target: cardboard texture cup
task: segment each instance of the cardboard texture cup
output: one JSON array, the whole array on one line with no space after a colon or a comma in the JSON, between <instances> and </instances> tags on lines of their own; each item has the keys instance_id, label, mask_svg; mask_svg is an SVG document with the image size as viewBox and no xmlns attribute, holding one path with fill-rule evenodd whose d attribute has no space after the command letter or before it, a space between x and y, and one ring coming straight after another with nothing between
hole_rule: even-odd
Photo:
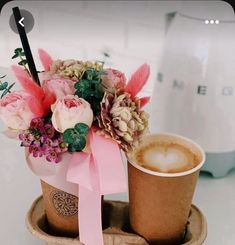
<instances>
[{"instance_id":1,"label":"cardboard texture cup","mask_svg":"<svg viewBox=\"0 0 235 245\"><path fill-rule=\"evenodd\" d=\"M138 234L142 236L151 244L172 244L181 244L185 234L185 230L192 202L194 192L200 169L205 161L205 154L201 147L189 139L173 134L158 134L147 136L141 141L144 142L149 139L168 140L178 143L190 149L195 153L196 153L200 161L198 165L194 168L184 172L174 173L160 173L146 169L134 162L130 155L128 155L128 168L129 188L130 210L130 223L133 230Z\"/></svg>"},{"instance_id":2,"label":"cardboard texture cup","mask_svg":"<svg viewBox=\"0 0 235 245\"><path fill-rule=\"evenodd\" d=\"M78 198L68 193L58 189L52 186L41 180L41 184L42 188L43 196L44 207L50 229L50 231L53 235L62 236L74 237L78 236Z\"/></svg>"},{"instance_id":3,"label":"cardboard texture cup","mask_svg":"<svg viewBox=\"0 0 235 245\"><path fill-rule=\"evenodd\" d=\"M43 195L43 202L48 224L50 229L50 233L53 235L73 238L79 236L78 208L78 204L79 198L73 195L56 188L41 180L41 184ZM102 224L103 228L108 227L103 217L103 195L101 199L102 217Z\"/></svg>"}]
</instances>

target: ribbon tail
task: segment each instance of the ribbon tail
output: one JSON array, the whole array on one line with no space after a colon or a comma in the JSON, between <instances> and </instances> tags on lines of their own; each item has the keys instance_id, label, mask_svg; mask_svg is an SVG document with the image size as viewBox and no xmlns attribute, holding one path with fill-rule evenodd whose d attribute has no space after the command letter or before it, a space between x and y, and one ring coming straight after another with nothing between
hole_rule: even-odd
<instances>
[{"instance_id":1,"label":"ribbon tail","mask_svg":"<svg viewBox=\"0 0 235 245\"><path fill-rule=\"evenodd\" d=\"M99 192L95 191L91 191L85 187L79 186L79 213L78 211L80 241L84 244L87 245L103 245L103 241L101 211L101 196Z\"/></svg>"},{"instance_id":2,"label":"ribbon tail","mask_svg":"<svg viewBox=\"0 0 235 245\"><path fill-rule=\"evenodd\" d=\"M91 131L90 136L91 154L81 153L74 153L68 169L67 176L68 180L79 185L79 202L78 206L79 232L80 241L86 245L103 245L102 220L101 209L101 197L102 195L126 191L126 178L122 160L119 147L116 142L97 135Z\"/></svg>"},{"instance_id":3,"label":"ribbon tail","mask_svg":"<svg viewBox=\"0 0 235 245\"><path fill-rule=\"evenodd\" d=\"M86 245L103 245L102 221L101 212L101 198L100 183L99 176L97 172L97 166L92 156L91 158L90 171L92 183L92 190L80 185L79 186L79 210L78 214L79 222L79 231L80 241Z\"/></svg>"},{"instance_id":4,"label":"ribbon tail","mask_svg":"<svg viewBox=\"0 0 235 245\"><path fill-rule=\"evenodd\" d=\"M96 163L97 168L97 172L99 176L99 181L101 193L103 195L111 194L115 193L126 192L127 188L126 177L120 150L118 144L114 141L110 139L105 138L96 134L92 130L92 138L90 139L93 158Z\"/></svg>"}]
</instances>

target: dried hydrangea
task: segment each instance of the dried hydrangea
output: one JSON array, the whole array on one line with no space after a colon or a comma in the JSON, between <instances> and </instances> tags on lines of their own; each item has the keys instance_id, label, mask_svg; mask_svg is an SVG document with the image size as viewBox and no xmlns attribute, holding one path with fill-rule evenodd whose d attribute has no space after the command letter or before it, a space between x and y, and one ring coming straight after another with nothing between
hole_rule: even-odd
<instances>
[{"instance_id":1,"label":"dried hydrangea","mask_svg":"<svg viewBox=\"0 0 235 245\"><path fill-rule=\"evenodd\" d=\"M93 62L95 63L89 61L85 62L71 59L69 60L59 60L53 61L49 71L44 73L44 80L50 79L50 77L56 74L62 77L68 77L75 80L79 80L80 79L87 68L93 68L99 71L103 69L103 64L97 62Z\"/></svg>"},{"instance_id":2,"label":"dried hydrangea","mask_svg":"<svg viewBox=\"0 0 235 245\"><path fill-rule=\"evenodd\" d=\"M148 114L140 108L140 100L137 98L132 99L130 93L119 91L115 94L106 92L101 103L101 113L98 118L98 124L100 129L98 131L101 135L105 135L113 139L120 145L123 150L127 152L133 149L133 147L137 144L140 137L142 135L148 130Z\"/></svg>"}]
</instances>

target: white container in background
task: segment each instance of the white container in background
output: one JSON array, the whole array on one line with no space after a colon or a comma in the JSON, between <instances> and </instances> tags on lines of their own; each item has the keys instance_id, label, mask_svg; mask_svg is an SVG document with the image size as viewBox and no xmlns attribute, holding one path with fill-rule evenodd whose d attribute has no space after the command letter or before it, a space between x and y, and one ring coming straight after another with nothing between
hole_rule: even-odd
<instances>
[{"instance_id":1,"label":"white container in background","mask_svg":"<svg viewBox=\"0 0 235 245\"><path fill-rule=\"evenodd\" d=\"M203 168L206 171L211 172L214 177L221 177L226 175L231 168L235 167L235 17L231 6L224 2L214 1L186 1L179 12L169 14L167 17L165 46L160 67L151 102L151 132L167 131L185 136L191 138L202 146L205 150L207 154L207 161Z\"/></svg>"}]
</instances>

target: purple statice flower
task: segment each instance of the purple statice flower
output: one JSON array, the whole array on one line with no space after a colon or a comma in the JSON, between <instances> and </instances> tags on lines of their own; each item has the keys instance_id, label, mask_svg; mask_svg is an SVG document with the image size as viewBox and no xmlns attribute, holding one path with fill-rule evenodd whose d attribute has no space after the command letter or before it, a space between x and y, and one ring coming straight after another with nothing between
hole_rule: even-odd
<instances>
[{"instance_id":1,"label":"purple statice flower","mask_svg":"<svg viewBox=\"0 0 235 245\"><path fill-rule=\"evenodd\" d=\"M61 159L61 154L60 154L55 150L57 149L52 148L48 148L50 149L47 149L45 153L46 157L46 160L50 162L58 163Z\"/></svg>"},{"instance_id":2,"label":"purple statice flower","mask_svg":"<svg viewBox=\"0 0 235 245\"><path fill-rule=\"evenodd\" d=\"M62 134L58 136L57 140L54 141L54 147L56 148L57 152L62 153L66 152L68 149L67 144L64 143L63 140Z\"/></svg>"},{"instance_id":3,"label":"purple statice flower","mask_svg":"<svg viewBox=\"0 0 235 245\"><path fill-rule=\"evenodd\" d=\"M40 147L41 146L41 142L39 137L39 140L34 140L33 145Z\"/></svg>"},{"instance_id":4,"label":"purple statice flower","mask_svg":"<svg viewBox=\"0 0 235 245\"><path fill-rule=\"evenodd\" d=\"M45 123L44 118L35 118L31 121L29 129L28 128L27 133L23 133L19 135L20 140L22 141L21 145L25 147L29 147L29 153L33 155L33 157L40 157L45 156L46 160L50 162L58 163L61 159L62 158L62 154L67 151L67 145L63 143L63 138L61 133L57 132L56 131L51 122Z\"/></svg>"},{"instance_id":5,"label":"purple statice flower","mask_svg":"<svg viewBox=\"0 0 235 245\"><path fill-rule=\"evenodd\" d=\"M33 135L32 135L29 133L21 133L20 135L19 133L19 138L22 142L21 141L21 146L28 147L31 145L34 139Z\"/></svg>"},{"instance_id":6,"label":"purple statice flower","mask_svg":"<svg viewBox=\"0 0 235 245\"><path fill-rule=\"evenodd\" d=\"M38 129L42 129L44 126L44 122L43 118L35 118L33 119L32 119L30 124L30 128Z\"/></svg>"},{"instance_id":7,"label":"purple statice flower","mask_svg":"<svg viewBox=\"0 0 235 245\"><path fill-rule=\"evenodd\" d=\"M61 142L57 139L55 140L54 140L52 145L54 148L58 148L60 143Z\"/></svg>"},{"instance_id":8,"label":"purple statice flower","mask_svg":"<svg viewBox=\"0 0 235 245\"><path fill-rule=\"evenodd\" d=\"M33 144L29 146L29 153L33 155L33 157L37 158L35 157L41 157L43 156L43 152L40 146L41 145L35 144Z\"/></svg>"},{"instance_id":9,"label":"purple statice flower","mask_svg":"<svg viewBox=\"0 0 235 245\"><path fill-rule=\"evenodd\" d=\"M48 138L52 139L53 138L55 134L55 130L53 126L50 124L45 124L44 127L44 133Z\"/></svg>"},{"instance_id":10,"label":"purple statice flower","mask_svg":"<svg viewBox=\"0 0 235 245\"><path fill-rule=\"evenodd\" d=\"M68 149L67 145L63 142L62 141L59 145L59 149L61 153L63 153L67 151Z\"/></svg>"},{"instance_id":11,"label":"purple statice flower","mask_svg":"<svg viewBox=\"0 0 235 245\"><path fill-rule=\"evenodd\" d=\"M43 146L45 142L46 142L47 138L47 137L42 135L40 138L40 141Z\"/></svg>"},{"instance_id":12,"label":"purple statice flower","mask_svg":"<svg viewBox=\"0 0 235 245\"><path fill-rule=\"evenodd\" d=\"M54 141L49 138L45 136L43 136L41 137L41 141L43 145L43 147L44 149L51 148L54 146Z\"/></svg>"}]
</instances>

